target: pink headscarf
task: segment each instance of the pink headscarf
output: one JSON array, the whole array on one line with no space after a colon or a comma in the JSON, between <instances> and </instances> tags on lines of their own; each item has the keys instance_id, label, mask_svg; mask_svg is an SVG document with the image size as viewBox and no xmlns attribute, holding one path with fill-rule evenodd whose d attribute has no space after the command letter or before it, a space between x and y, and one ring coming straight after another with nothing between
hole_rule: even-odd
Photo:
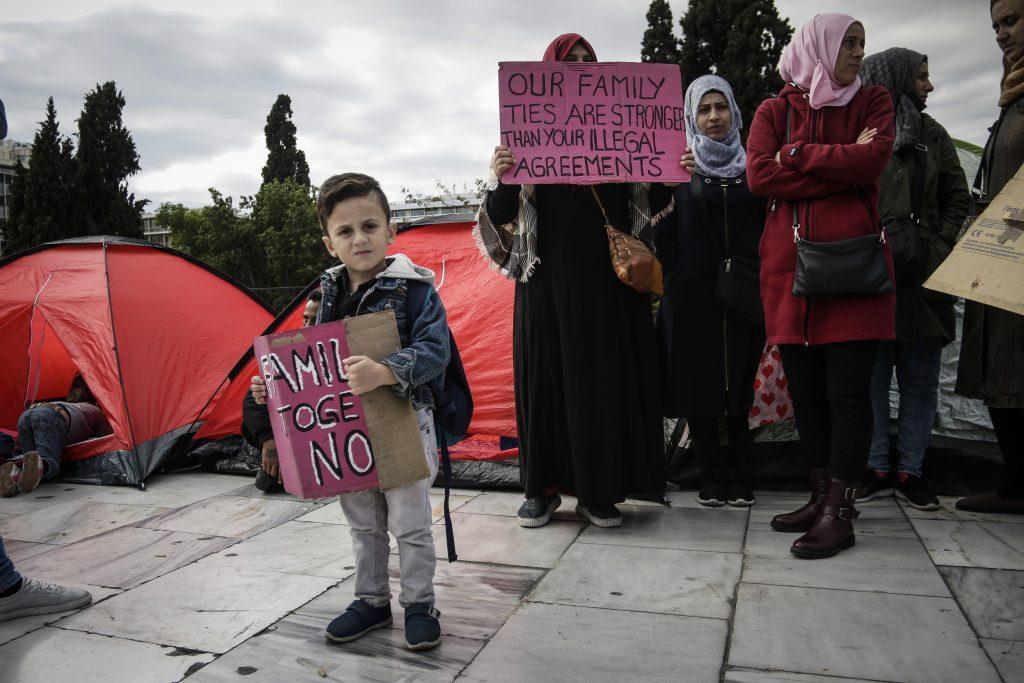
<instances>
[{"instance_id":1,"label":"pink headscarf","mask_svg":"<svg viewBox=\"0 0 1024 683\"><path fill-rule=\"evenodd\" d=\"M859 22L851 16L839 13L823 13L817 15L803 26L785 49L780 61L779 70L784 80L809 91L809 106L816 110L826 106L846 106L862 86L859 76L851 85L843 86L836 82L834 74L835 65L844 36L851 25Z\"/></svg>"}]
</instances>

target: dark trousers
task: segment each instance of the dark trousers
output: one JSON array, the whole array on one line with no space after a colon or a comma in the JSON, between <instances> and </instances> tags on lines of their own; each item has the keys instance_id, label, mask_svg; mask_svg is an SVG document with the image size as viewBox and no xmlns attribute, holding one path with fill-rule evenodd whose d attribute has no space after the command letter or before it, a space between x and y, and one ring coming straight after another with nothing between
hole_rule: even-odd
<instances>
[{"instance_id":1,"label":"dark trousers","mask_svg":"<svg viewBox=\"0 0 1024 683\"><path fill-rule=\"evenodd\" d=\"M30 407L20 417L18 423L19 444L22 452L37 451L44 466L43 480L51 480L59 474L61 457L68 436L68 424L56 409L48 407Z\"/></svg>"},{"instance_id":2,"label":"dark trousers","mask_svg":"<svg viewBox=\"0 0 1024 683\"><path fill-rule=\"evenodd\" d=\"M747 415L726 418L728 444L723 458L719 436L719 418L687 418L687 422L701 468L705 474L715 471L739 472L746 468L752 448L752 435L749 429Z\"/></svg>"},{"instance_id":3,"label":"dark trousers","mask_svg":"<svg viewBox=\"0 0 1024 683\"><path fill-rule=\"evenodd\" d=\"M808 467L824 467L829 475L847 481L856 480L864 474L872 441L873 417L870 391L872 374L879 342L870 340L808 346L794 345L780 345L783 367L789 379L789 390L793 401L795 420Z\"/></svg>"},{"instance_id":4,"label":"dark trousers","mask_svg":"<svg viewBox=\"0 0 1024 683\"><path fill-rule=\"evenodd\" d=\"M990 408L988 408L1005 464L1005 483L997 490L1002 498L1024 498L1024 409L1010 408Z\"/></svg>"}]
</instances>

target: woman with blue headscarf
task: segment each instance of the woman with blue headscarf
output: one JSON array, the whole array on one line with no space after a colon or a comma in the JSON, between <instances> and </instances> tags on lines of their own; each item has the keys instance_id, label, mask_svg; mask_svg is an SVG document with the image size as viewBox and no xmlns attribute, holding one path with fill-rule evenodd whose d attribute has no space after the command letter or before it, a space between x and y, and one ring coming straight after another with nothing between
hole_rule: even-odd
<instances>
[{"instance_id":1,"label":"woman with blue headscarf","mask_svg":"<svg viewBox=\"0 0 1024 683\"><path fill-rule=\"evenodd\" d=\"M753 384L765 338L764 327L731 305L727 311L718 279L732 275L719 273L732 265L752 267L755 281L759 246L764 220L765 204L751 194L745 176L746 154L739 134L743 121L729 84L722 78L708 75L696 79L687 90L685 100L686 125L694 164L692 180L676 188L673 208L656 224L655 245L665 273L665 289L658 322L666 354L666 416L687 419L705 479L696 500L707 506L751 506L755 498L743 474L752 445L747 419L753 400ZM720 447L719 428L723 419L727 426L728 446Z\"/></svg>"}]
</instances>

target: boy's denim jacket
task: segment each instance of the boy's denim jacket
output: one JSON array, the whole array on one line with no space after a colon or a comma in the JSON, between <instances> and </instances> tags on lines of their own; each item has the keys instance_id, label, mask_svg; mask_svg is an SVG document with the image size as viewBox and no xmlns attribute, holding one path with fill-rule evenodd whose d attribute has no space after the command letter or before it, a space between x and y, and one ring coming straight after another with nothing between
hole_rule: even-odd
<instances>
[{"instance_id":1,"label":"boy's denim jacket","mask_svg":"<svg viewBox=\"0 0 1024 683\"><path fill-rule=\"evenodd\" d=\"M427 384L435 378L443 379L450 356L448 327L444 307L433 287L434 273L428 269L414 265L403 253L385 258L386 269L376 276L375 282L363 297L357 308L357 315L389 310L394 310L402 348L380 361L392 370L398 382L392 388L396 394L411 401L416 410L433 407L433 400ZM344 264L325 271L321 277L322 301L317 318L317 324L331 321L339 298L347 286L347 276ZM407 283L411 280L417 280L430 285L421 313L416 320L407 320Z\"/></svg>"}]
</instances>

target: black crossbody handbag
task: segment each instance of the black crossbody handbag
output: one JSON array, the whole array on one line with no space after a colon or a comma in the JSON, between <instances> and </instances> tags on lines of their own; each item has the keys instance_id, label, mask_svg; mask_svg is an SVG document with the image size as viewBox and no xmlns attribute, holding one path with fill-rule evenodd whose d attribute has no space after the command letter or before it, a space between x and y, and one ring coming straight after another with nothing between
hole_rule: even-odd
<instances>
[{"instance_id":1,"label":"black crossbody handbag","mask_svg":"<svg viewBox=\"0 0 1024 683\"><path fill-rule=\"evenodd\" d=\"M879 223L878 234L830 242L812 242L801 237L797 201L792 201L793 237L796 246L796 266L792 292L795 297L809 298L868 296L889 293L894 291L885 256L886 237ZM786 143L790 143L791 107L787 107ZM875 218L868 209L869 218L875 223Z\"/></svg>"},{"instance_id":2,"label":"black crossbody handbag","mask_svg":"<svg viewBox=\"0 0 1024 683\"><path fill-rule=\"evenodd\" d=\"M927 147L919 143L915 148L915 163L914 176L911 186L911 211L909 216L891 217L882 221L882 225L898 277L912 273L920 263L922 259L918 230L923 199Z\"/></svg>"},{"instance_id":3,"label":"black crossbody handbag","mask_svg":"<svg viewBox=\"0 0 1024 683\"><path fill-rule=\"evenodd\" d=\"M719 261L715 283L715 302L726 311L754 327L764 329L764 313L760 293L760 282L759 278L760 260L741 255L730 255L721 242L711 218L710 212L703 194L701 178L695 174L690 181L691 196L698 206L716 249ZM723 223L728 243L728 224L727 220Z\"/></svg>"}]
</instances>

